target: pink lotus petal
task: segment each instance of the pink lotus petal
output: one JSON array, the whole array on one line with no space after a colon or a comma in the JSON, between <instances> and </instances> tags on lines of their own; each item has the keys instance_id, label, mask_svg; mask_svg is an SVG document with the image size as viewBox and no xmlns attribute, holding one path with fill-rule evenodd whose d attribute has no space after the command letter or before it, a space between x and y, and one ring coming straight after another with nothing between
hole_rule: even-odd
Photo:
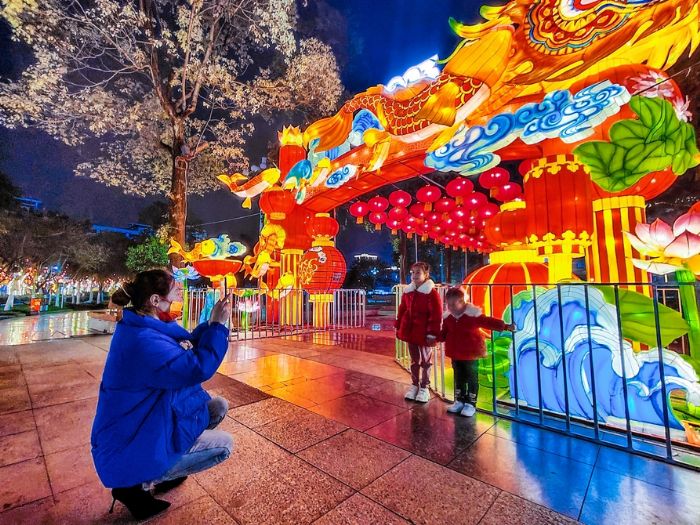
<instances>
[{"instance_id":1,"label":"pink lotus petal","mask_svg":"<svg viewBox=\"0 0 700 525\"><path fill-rule=\"evenodd\" d=\"M623 232L634 249L638 251L641 255L648 255L655 252L655 247L649 245L636 236L628 232Z\"/></svg>"},{"instance_id":2,"label":"pink lotus petal","mask_svg":"<svg viewBox=\"0 0 700 525\"><path fill-rule=\"evenodd\" d=\"M676 237L687 231L693 234L700 234L700 213L694 212L688 212L677 219L673 226L673 232Z\"/></svg>"},{"instance_id":3,"label":"pink lotus petal","mask_svg":"<svg viewBox=\"0 0 700 525\"><path fill-rule=\"evenodd\" d=\"M635 227L635 233L639 240L643 243L647 245L651 245L653 241L650 234L650 225L645 223L637 223Z\"/></svg>"},{"instance_id":4,"label":"pink lotus petal","mask_svg":"<svg viewBox=\"0 0 700 525\"><path fill-rule=\"evenodd\" d=\"M649 232L653 244L659 246L667 246L674 241L674 236L672 228L667 224L659 219L657 219L650 225Z\"/></svg>"},{"instance_id":5,"label":"pink lotus petal","mask_svg":"<svg viewBox=\"0 0 700 525\"><path fill-rule=\"evenodd\" d=\"M665 275L674 272L678 270L683 269L683 267L674 265L647 260L631 259L634 266L645 271L658 275Z\"/></svg>"},{"instance_id":6,"label":"pink lotus petal","mask_svg":"<svg viewBox=\"0 0 700 525\"><path fill-rule=\"evenodd\" d=\"M684 232L665 248L664 252L664 256L670 258L688 259L696 255L700 254L700 236L689 232Z\"/></svg>"}]
</instances>

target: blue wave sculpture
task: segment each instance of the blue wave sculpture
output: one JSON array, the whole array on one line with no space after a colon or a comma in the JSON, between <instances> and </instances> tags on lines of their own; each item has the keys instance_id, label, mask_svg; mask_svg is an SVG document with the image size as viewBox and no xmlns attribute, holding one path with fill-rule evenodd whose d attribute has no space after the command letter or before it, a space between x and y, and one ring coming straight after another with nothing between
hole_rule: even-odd
<instances>
[{"instance_id":1,"label":"blue wave sculpture","mask_svg":"<svg viewBox=\"0 0 700 525\"><path fill-rule=\"evenodd\" d=\"M625 408L623 385L627 383L629 412L631 421L662 427L664 423L662 389L658 348L636 353L629 342L624 340L621 347L615 306L606 302L601 292L592 288L588 290L590 313L590 344L588 334L584 286L561 286L561 318L563 322L563 336L560 328L559 301L556 288L537 296L537 324L533 299L523 300L513 311L513 322L518 326L510 358L518 367L511 366L509 374L511 395L515 394L515 371L517 367L517 398L531 407L538 407L536 332L538 338L542 401L544 409L560 413L565 413L564 376L563 355L566 361L569 411L571 415L593 420L593 381L595 382L596 402L599 422L624 424ZM691 404L700 405L700 384L693 368L676 353L662 348L667 398L672 390L683 390ZM669 425L681 431L683 427L672 412L670 399L667 400ZM595 375L591 373L591 354Z\"/></svg>"}]
</instances>

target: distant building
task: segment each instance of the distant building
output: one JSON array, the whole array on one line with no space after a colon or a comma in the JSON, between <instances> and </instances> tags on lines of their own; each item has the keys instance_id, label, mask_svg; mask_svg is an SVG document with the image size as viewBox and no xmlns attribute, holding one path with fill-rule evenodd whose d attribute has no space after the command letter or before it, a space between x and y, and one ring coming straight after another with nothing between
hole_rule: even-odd
<instances>
[{"instance_id":1,"label":"distant building","mask_svg":"<svg viewBox=\"0 0 700 525\"><path fill-rule=\"evenodd\" d=\"M105 233L103 232L120 234L130 239L145 235L149 235L154 233L152 226L136 223L132 223L125 227L118 227L96 224L92 225L92 230L97 233Z\"/></svg>"},{"instance_id":2,"label":"distant building","mask_svg":"<svg viewBox=\"0 0 700 525\"><path fill-rule=\"evenodd\" d=\"M365 260L370 261L377 261L379 256L370 254L364 253L361 254L353 256L356 260L361 261Z\"/></svg>"},{"instance_id":3,"label":"distant building","mask_svg":"<svg viewBox=\"0 0 700 525\"><path fill-rule=\"evenodd\" d=\"M20 208L29 211L40 211L43 207L43 202L38 199L27 197L16 197L15 199L18 201Z\"/></svg>"}]
</instances>

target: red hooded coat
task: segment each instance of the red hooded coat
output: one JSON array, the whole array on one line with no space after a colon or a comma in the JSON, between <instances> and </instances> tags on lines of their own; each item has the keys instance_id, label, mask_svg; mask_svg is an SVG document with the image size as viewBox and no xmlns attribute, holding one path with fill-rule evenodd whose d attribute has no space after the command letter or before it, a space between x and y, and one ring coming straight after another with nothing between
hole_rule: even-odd
<instances>
[{"instance_id":1,"label":"red hooded coat","mask_svg":"<svg viewBox=\"0 0 700 525\"><path fill-rule=\"evenodd\" d=\"M442 303L433 281L428 278L417 290L412 282L404 290L396 321L397 337L404 342L420 346L433 346L436 341L428 342L427 336L432 335L438 338L440 334L442 311Z\"/></svg>"},{"instance_id":2,"label":"red hooded coat","mask_svg":"<svg viewBox=\"0 0 700 525\"><path fill-rule=\"evenodd\" d=\"M483 315L482 310L474 305L468 303L465 310L460 316L456 317L449 313L445 315L439 341L445 342L445 355L454 360L476 360L486 356L485 338L480 329L503 331L508 327L502 320Z\"/></svg>"}]
</instances>

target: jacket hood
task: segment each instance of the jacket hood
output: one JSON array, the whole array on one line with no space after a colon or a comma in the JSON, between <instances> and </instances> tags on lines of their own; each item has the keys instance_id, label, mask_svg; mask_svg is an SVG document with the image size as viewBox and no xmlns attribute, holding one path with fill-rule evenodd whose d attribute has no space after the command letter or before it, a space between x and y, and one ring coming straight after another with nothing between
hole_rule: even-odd
<instances>
[{"instance_id":1,"label":"jacket hood","mask_svg":"<svg viewBox=\"0 0 700 525\"><path fill-rule=\"evenodd\" d=\"M412 282L405 288L404 293L409 293L414 291L418 291L419 293L430 294L435 287L435 283L431 279L427 279L421 286L416 289L415 285Z\"/></svg>"},{"instance_id":2,"label":"jacket hood","mask_svg":"<svg viewBox=\"0 0 700 525\"><path fill-rule=\"evenodd\" d=\"M475 305L468 303L466 307L464 312L458 316L452 316L457 319L465 315L471 317L479 317L483 314L483 310ZM445 319L452 315L448 310L443 317Z\"/></svg>"},{"instance_id":3,"label":"jacket hood","mask_svg":"<svg viewBox=\"0 0 700 525\"><path fill-rule=\"evenodd\" d=\"M131 309L124 309L121 323L128 326L132 326L140 328L150 328L166 335L178 341L191 339L191 334L186 330L175 322L165 322L149 316L141 316Z\"/></svg>"}]
</instances>

